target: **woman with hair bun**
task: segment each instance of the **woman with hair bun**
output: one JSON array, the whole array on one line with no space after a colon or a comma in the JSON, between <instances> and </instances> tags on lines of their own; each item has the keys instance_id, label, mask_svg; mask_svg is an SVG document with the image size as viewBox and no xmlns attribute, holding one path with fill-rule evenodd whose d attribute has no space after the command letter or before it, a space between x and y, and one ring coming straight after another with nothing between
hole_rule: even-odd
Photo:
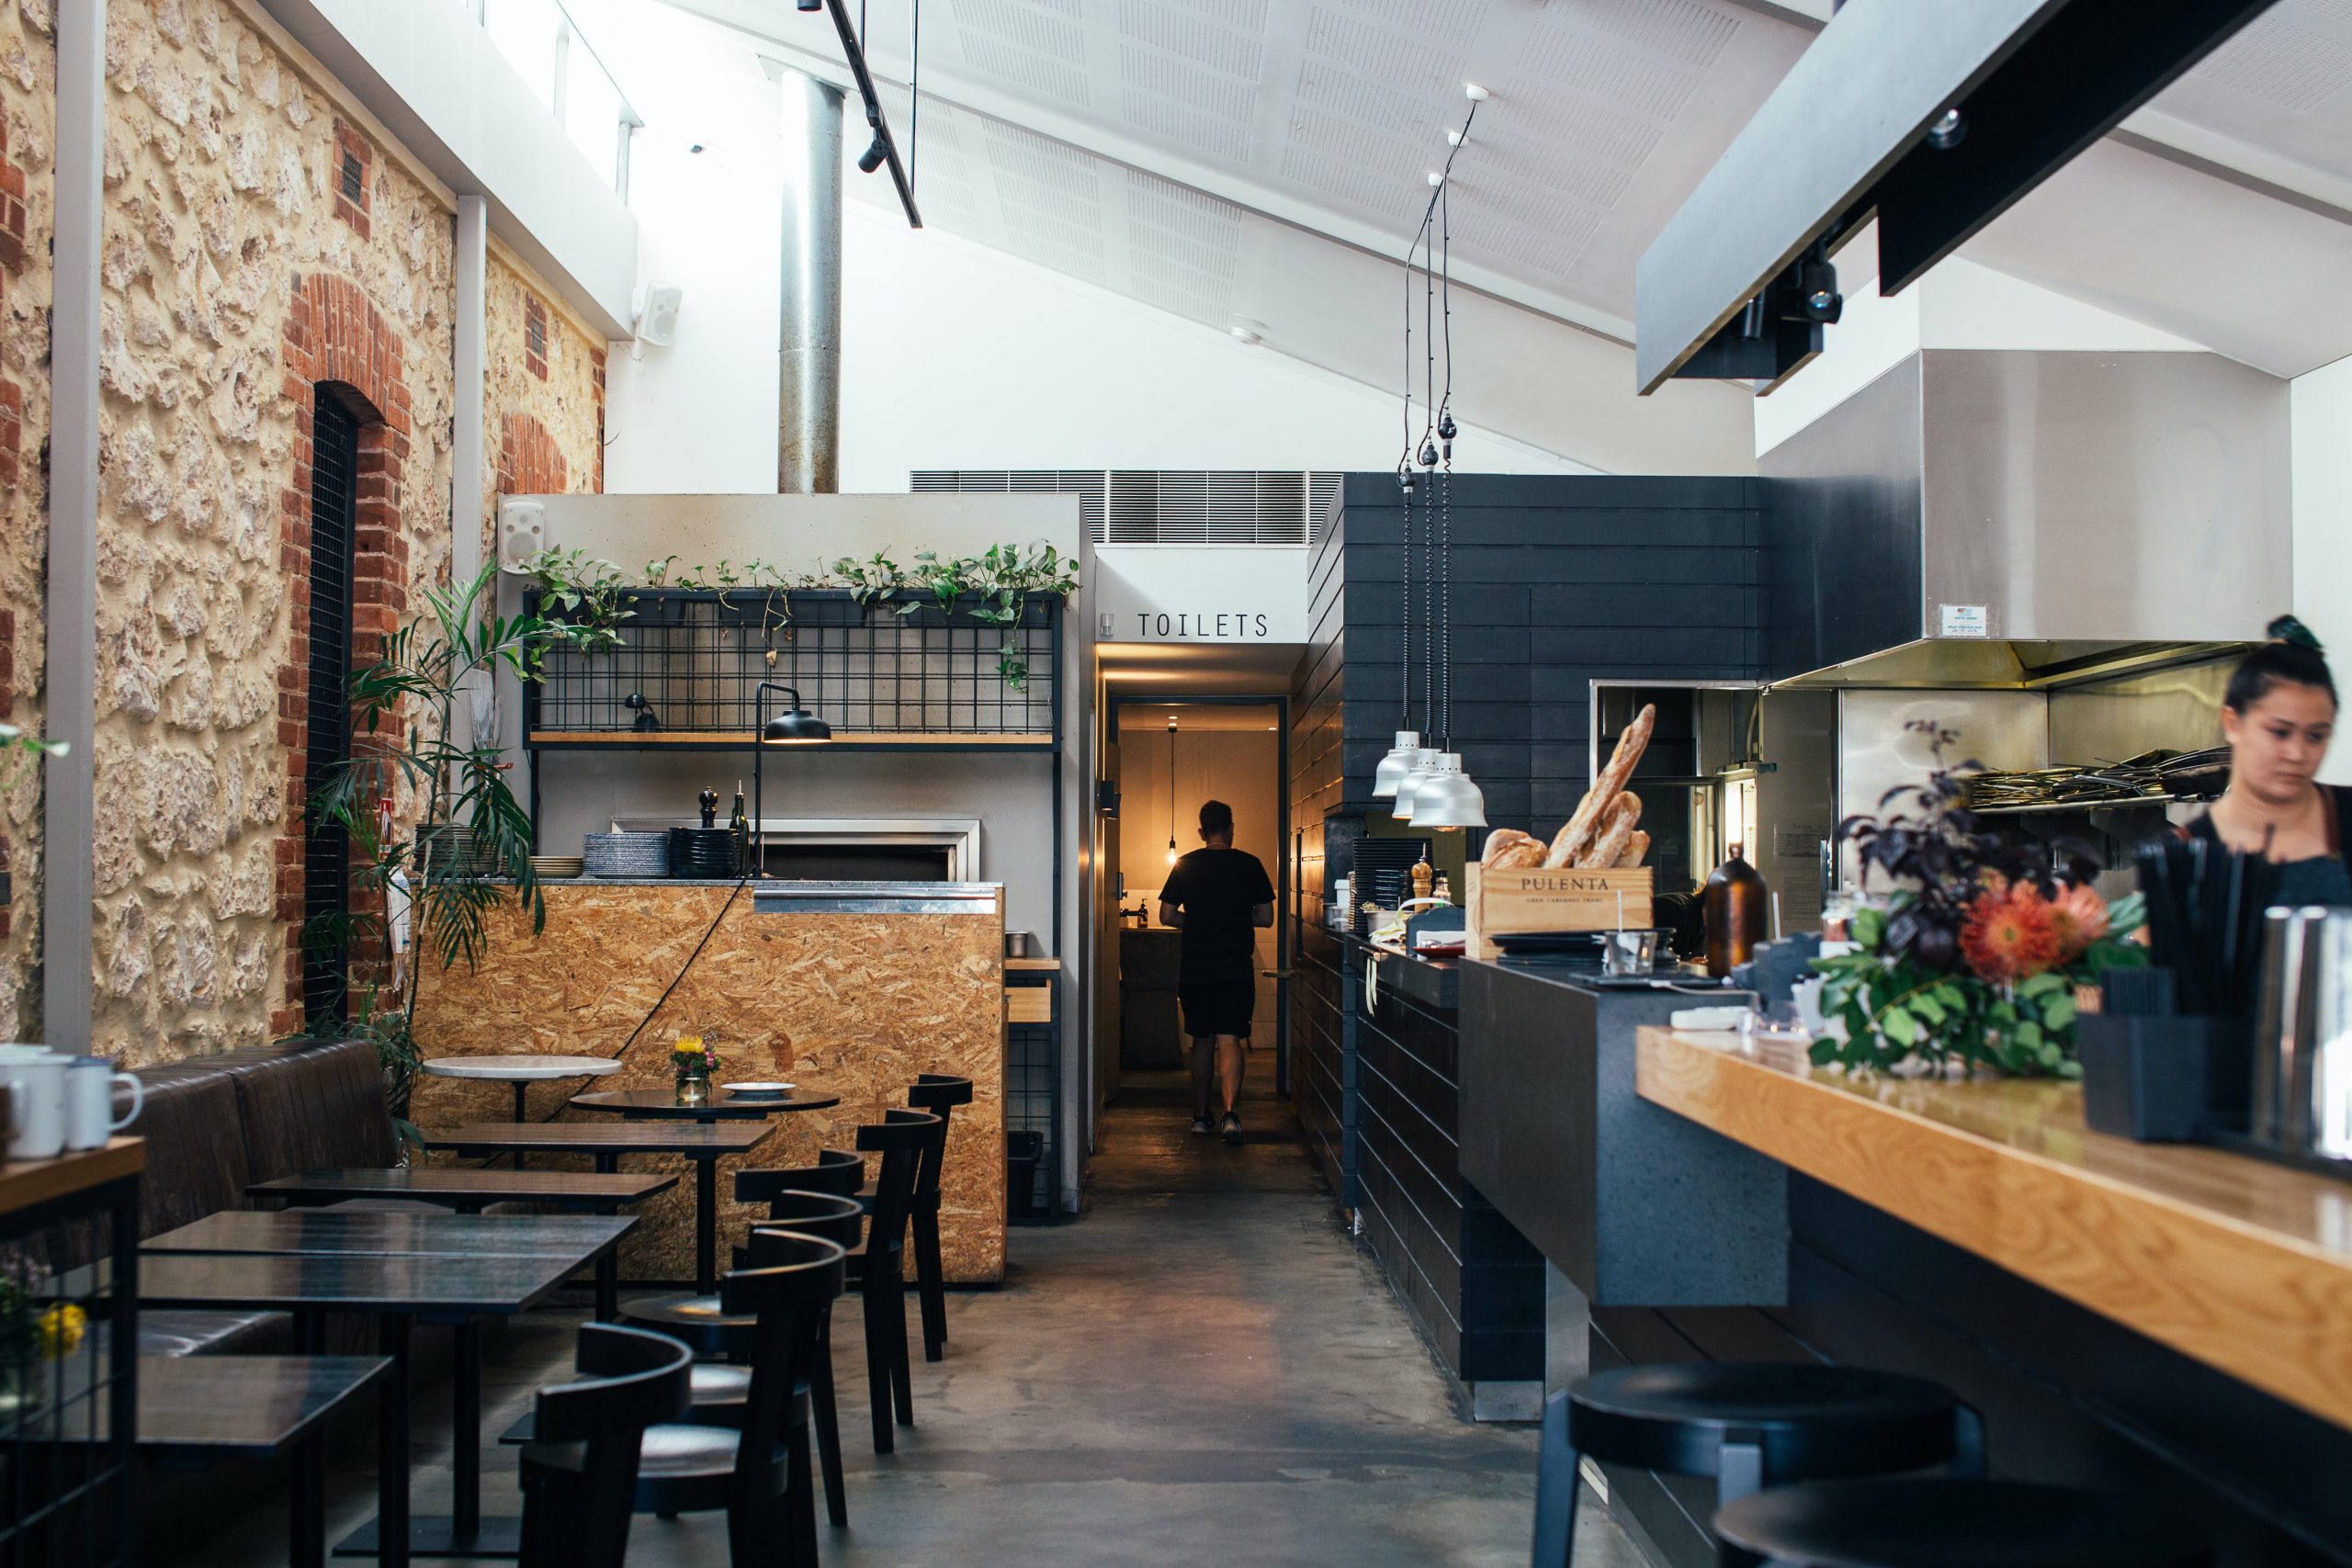
<instances>
[{"instance_id":1,"label":"woman with hair bun","mask_svg":"<svg viewBox=\"0 0 2352 1568\"><path fill-rule=\"evenodd\" d=\"M2352 793L2316 782L2330 743L2338 706L2335 687L2320 643L2297 619L2282 615L2267 627L2271 640L2249 654L2233 671L2223 699L2222 726L2232 754L2232 779L2224 794L2188 830L2243 852L2262 854L2280 868L2274 901L2284 905L2352 905L2352 874L2345 857L2352 842Z\"/></svg>"}]
</instances>

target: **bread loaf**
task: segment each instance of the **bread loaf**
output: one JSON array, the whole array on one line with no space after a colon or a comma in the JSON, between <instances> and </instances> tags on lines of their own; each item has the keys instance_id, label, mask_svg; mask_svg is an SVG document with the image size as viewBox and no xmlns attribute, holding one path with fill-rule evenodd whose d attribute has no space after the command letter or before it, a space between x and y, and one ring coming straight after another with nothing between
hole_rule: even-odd
<instances>
[{"instance_id":1,"label":"bread loaf","mask_svg":"<svg viewBox=\"0 0 2352 1568\"><path fill-rule=\"evenodd\" d=\"M1600 829L1589 850L1574 864L1587 868L1609 868L1620 863L1619 857L1627 852L1643 809L1639 797L1629 793L1620 793L1610 804Z\"/></svg>"},{"instance_id":2,"label":"bread loaf","mask_svg":"<svg viewBox=\"0 0 2352 1568\"><path fill-rule=\"evenodd\" d=\"M1517 841L1510 845L1497 857L1485 863L1487 869L1496 871L1541 868L1544 863L1546 847L1543 840L1521 835Z\"/></svg>"},{"instance_id":3,"label":"bread loaf","mask_svg":"<svg viewBox=\"0 0 2352 1568\"><path fill-rule=\"evenodd\" d=\"M1638 829L1632 833L1629 844L1625 852L1615 863L1617 866L1629 868L1641 866L1645 859L1651 841L1649 833Z\"/></svg>"},{"instance_id":4,"label":"bread loaf","mask_svg":"<svg viewBox=\"0 0 2352 1568\"><path fill-rule=\"evenodd\" d=\"M1490 831L1481 856L1482 863L1491 865L1497 863L1498 856L1514 846L1533 841L1527 833L1514 829L1498 828Z\"/></svg>"},{"instance_id":5,"label":"bread loaf","mask_svg":"<svg viewBox=\"0 0 2352 1568\"><path fill-rule=\"evenodd\" d=\"M1622 734L1610 761L1578 805L1576 812L1555 838L1544 863L1548 868L1585 864L1615 796L1622 791L1636 767L1654 731L1657 713L1654 705L1645 705Z\"/></svg>"}]
</instances>

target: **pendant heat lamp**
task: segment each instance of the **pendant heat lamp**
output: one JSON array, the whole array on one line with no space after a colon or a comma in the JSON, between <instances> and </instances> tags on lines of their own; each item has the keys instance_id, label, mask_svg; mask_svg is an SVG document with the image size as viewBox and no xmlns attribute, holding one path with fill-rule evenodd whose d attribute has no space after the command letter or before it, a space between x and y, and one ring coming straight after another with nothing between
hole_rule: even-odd
<instances>
[{"instance_id":1,"label":"pendant heat lamp","mask_svg":"<svg viewBox=\"0 0 2352 1568\"><path fill-rule=\"evenodd\" d=\"M1395 731L1394 748L1377 764L1373 794L1375 798L1391 799L1396 796L1399 787L1419 759L1421 738L1418 732L1408 730Z\"/></svg>"},{"instance_id":2,"label":"pendant heat lamp","mask_svg":"<svg viewBox=\"0 0 2352 1568\"><path fill-rule=\"evenodd\" d=\"M1415 827L1446 829L1483 828L1487 825L1481 791L1464 771L1460 753L1441 753L1433 771L1426 776L1415 793L1410 825Z\"/></svg>"},{"instance_id":3,"label":"pendant heat lamp","mask_svg":"<svg viewBox=\"0 0 2352 1568\"><path fill-rule=\"evenodd\" d=\"M1441 754L1432 748L1419 748L1415 750L1407 776L1399 784L1394 800L1392 815L1396 819L1409 821L1413 816L1419 789L1436 777L1436 764Z\"/></svg>"}]
</instances>

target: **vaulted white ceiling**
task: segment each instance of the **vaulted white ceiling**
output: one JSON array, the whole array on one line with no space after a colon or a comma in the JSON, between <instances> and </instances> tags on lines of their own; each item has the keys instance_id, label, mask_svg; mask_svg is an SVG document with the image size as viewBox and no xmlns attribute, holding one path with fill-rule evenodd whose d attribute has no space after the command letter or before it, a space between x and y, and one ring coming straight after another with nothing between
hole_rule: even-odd
<instances>
[{"instance_id":1,"label":"vaulted white ceiling","mask_svg":"<svg viewBox=\"0 0 2352 1568\"><path fill-rule=\"evenodd\" d=\"M1638 255L1808 43L1830 7L1821 0L933 0L922 17L918 186L926 222L1219 329L1249 321L1271 348L1383 389L1401 379L1404 256L1473 81L1492 91L1454 167L1451 209L1457 362L1472 369L1454 396L1466 418L1532 445L1611 470L1743 471L1749 464L1748 391L1716 382L1681 382L1645 400L1632 395L1633 269ZM2288 375L2352 352L2352 0L2282 0L2244 34L1970 244L1973 258ZM774 0L668 0L737 30L749 47L821 74L840 72L830 23ZM885 0L871 6L870 51L901 142L910 132L910 8ZM889 199L878 178L853 185L862 197Z\"/></svg>"}]
</instances>

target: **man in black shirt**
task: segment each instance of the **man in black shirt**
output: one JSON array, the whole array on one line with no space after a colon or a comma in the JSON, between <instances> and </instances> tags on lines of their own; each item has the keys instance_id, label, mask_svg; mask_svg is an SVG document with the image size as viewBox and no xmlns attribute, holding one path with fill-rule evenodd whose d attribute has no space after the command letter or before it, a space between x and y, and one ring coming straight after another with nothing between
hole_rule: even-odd
<instances>
[{"instance_id":1,"label":"man in black shirt","mask_svg":"<svg viewBox=\"0 0 2352 1568\"><path fill-rule=\"evenodd\" d=\"M1242 1142L1242 1127L1237 1111L1256 991L1255 929L1272 927L1274 890L1261 860L1232 846L1234 825L1230 806L1210 799L1200 808L1200 832L1204 847L1180 859L1161 891L1159 916L1161 924L1182 931L1179 998L1184 1031L1193 1042L1191 1061L1196 1108L1193 1134L1210 1133L1212 1069L1218 1081L1223 1101L1222 1136L1228 1145Z\"/></svg>"}]
</instances>

